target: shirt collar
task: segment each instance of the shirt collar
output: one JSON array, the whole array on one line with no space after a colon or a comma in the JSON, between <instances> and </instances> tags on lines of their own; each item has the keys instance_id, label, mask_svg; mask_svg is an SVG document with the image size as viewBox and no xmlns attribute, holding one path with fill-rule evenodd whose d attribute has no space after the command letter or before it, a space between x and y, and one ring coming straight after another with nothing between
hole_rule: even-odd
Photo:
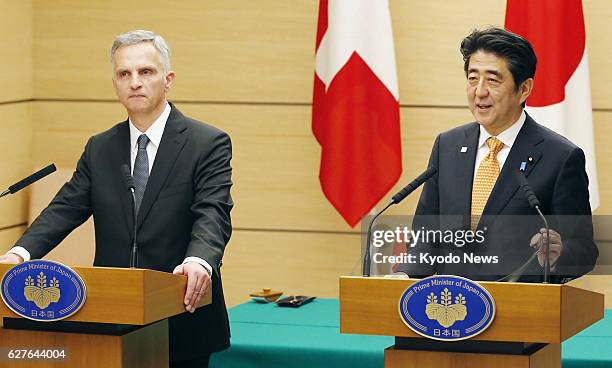
<instances>
[{"instance_id":1,"label":"shirt collar","mask_svg":"<svg viewBox=\"0 0 612 368\"><path fill-rule=\"evenodd\" d=\"M157 148L159 147L161 140L171 109L170 105L166 101L166 106L161 114L148 129L144 133L139 130L135 127L129 118L130 138L131 149L137 148L137 141L138 137L142 134L146 134L152 144Z\"/></svg>"},{"instance_id":2,"label":"shirt collar","mask_svg":"<svg viewBox=\"0 0 612 368\"><path fill-rule=\"evenodd\" d=\"M524 124L526 120L526 115L523 109L519 118L515 123L505 130L499 134L496 138L502 142L506 146L511 148L517 137L520 130ZM486 140L491 136L481 124L480 127L480 133L479 137L478 148L480 148L486 145Z\"/></svg>"}]
</instances>

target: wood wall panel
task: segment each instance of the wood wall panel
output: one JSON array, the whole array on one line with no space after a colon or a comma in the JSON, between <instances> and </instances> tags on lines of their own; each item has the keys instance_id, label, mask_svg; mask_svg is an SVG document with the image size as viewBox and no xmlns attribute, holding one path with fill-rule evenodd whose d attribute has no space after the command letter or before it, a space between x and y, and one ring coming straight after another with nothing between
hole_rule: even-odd
<instances>
[{"instance_id":1,"label":"wood wall panel","mask_svg":"<svg viewBox=\"0 0 612 368\"><path fill-rule=\"evenodd\" d=\"M612 108L612 91L610 87L612 84L612 58L610 58L610 51L609 42L612 31L612 3L606 0L583 0L583 8L585 19L587 49L589 56L589 61L591 80L592 103L594 108Z\"/></svg>"},{"instance_id":2,"label":"wood wall panel","mask_svg":"<svg viewBox=\"0 0 612 368\"><path fill-rule=\"evenodd\" d=\"M596 159L600 200L600 206L594 213L598 215L612 215L612 146L611 142L612 132L612 111L607 111L603 112L594 112L593 116L594 122L594 131L596 151Z\"/></svg>"},{"instance_id":3,"label":"wood wall panel","mask_svg":"<svg viewBox=\"0 0 612 368\"><path fill-rule=\"evenodd\" d=\"M148 2L146 7L135 1L84 2L75 0L12 2L0 0L1 5L10 4L8 23L31 28L30 39L18 43L7 60L17 60L10 66L28 78L27 70L33 69L33 83L20 85L21 77L9 76L14 94L55 101L32 103L32 145L30 151L34 167L53 162L72 171L88 137L126 118L119 103L87 101L115 99L110 79L109 51L114 35L136 28L152 29L164 36L173 50L172 63L178 77L169 98L193 103L177 104L189 116L212 123L231 134L234 146L234 197L236 206L233 217L236 230L228 247L223 270L227 298L230 305L246 300L248 293L262 287L279 288L290 294L303 293L321 296L337 296L337 276L351 272L359 254L358 229L349 229L322 194L318 181L320 150L310 130L310 103L314 63L314 45L318 2L312 0L244 2L240 0L186 1L174 4L158 0ZM396 191L424 169L436 134L472 118L466 106L464 77L458 43L475 27L503 24L505 1L470 0L461 2L402 0L390 0L394 32L401 101L404 105L429 105L401 109L404 175L392 191ZM612 77L608 43L612 7L607 0L585 0L585 8L594 108L612 109L609 87ZM608 143L612 130L612 111L595 112L595 125L601 201L600 214L612 213L612 146ZM409 215L414 209L419 191L388 213ZM15 125L5 138L10 146L17 137L25 142L24 130ZM325 231L353 231L348 234L330 234ZM88 239L77 235L76 246ZM6 217L0 209L0 226ZM10 208L25 208L24 202ZM282 232L287 229L308 232ZM85 261L91 255L79 254ZM253 227L259 231L239 230Z\"/></svg>"},{"instance_id":4,"label":"wood wall panel","mask_svg":"<svg viewBox=\"0 0 612 368\"><path fill-rule=\"evenodd\" d=\"M8 187L31 173L30 161L31 147L30 142L31 138L30 119L30 102L0 105L0 145L0 179L0 191L4 191ZM0 199L0 228L25 222L27 217L27 189L12 195L9 195Z\"/></svg>"},{"instance_id":5,"label":"wood wall panel","mask_svg":"<svg viewBox=\"0 0 612 368\"><path fill-rule=\"evenodd\" d=\"M332 230L350 230L323 195L318 180L320 149L311 132L310 106L273 106L206 104L178 104L179 108L188 115L200 120L210 122L229 133L233 139L234 195L235 203L234 222L237 227L276 229ZM126 116L119 103L34 102L33 117L37 127L34 136L33 162L40 167L52 161L63 168L74 168L77 161L89 136L106 129ZM402 108L402 127L404 154L404 175L393 190L398 190L425 168L436 134L470 118L469 112L465 109L444 109ZM415 195L389 213L411 213L419 195Z\"/></svg>"},{"instance_id":6,"label":"wood wall panel","mask_svg":"<svg viewBox=\"0 0 612 368\"><path fill-rule=\"evenodd\" d=\"M143 8L140 3L115 0L106 2L52 1L34 0L34 44L35 98L113 98L113 92L108 87L110 72L108 54L114 35L134 28L150 28L165 36L173 51L173 64L178 74L178 83L172 95L174 99L206 101L262 101L307 102L311 101L317 9L317 2L309 0L244 2L239 0L198 2L194 0L171 5L161 0L153 1ZM475 0L456 2L443 1L391 0L391 4L401 98L402 104L435 105L465 105L462 63L458 49L461 39L474 28L503 24L506 3L502 1ZM612 8L607 0L586 0L585 13L593 89L593 105L598 108L611 108L609 86L612 79L612 67L607 46Z\"/></svg>"},{"instance_id":7,"label":"wood wall panel","mask_svg":"<svg viewBox=\"0 0 612 368\"><path fill-rule=\"evenodd\" d=\"M0 48L0 83L0 102L24 100L32 98L32 5L31 1L0 0L0 40L2 44Z\"/></svg>"},{"instance_id":8,"label":"wood wall panel","mask_svg":"<svg viewBox=\"0 0 612 368\"><path fill-rule=\"evenodd\" d=\"M338 278L342 275L349 275L355 272L360 273L360 236L355 234L322 234L250 231L235 231L226 250L222 269L224 293L228 304L234 305L249 299L248 295L265 287L283 291L287 295L311 295L321 297L338 297Z\"/></svg>"},{"instance_id":9,"label":"wood wall panel","mask_svg":"<svg viewBox=\"0 0 612 368\"><path fill-rule=\"evenodd\" d=\"M318 182L320 149L310 130L310 106L279 106L200 104L178 104L179 108L185 113L198 119L209 122L227 131L233 139L234 195L236 206L234 214L235 225L241 227L275 229L349 230L324 197ZM33 164L40 166L52 161L62 167L73 168L89 136L106 129L126 116L118 103L35 102L32 114L37 126L34 136ZM439 133L472 118L467 109L425 108L401 108L402 122L404 173L393 191L398 190L425 168L435 136ZM597 112L595 116L601 204L597 214L612 214L612 173L605 168L612 167L612 146L606 143L612 132L612 112ZM419 193L415 193L399 206L391 210L390 214L413 213Z\"/></svg>"},{"instance_id":10,"label":"wood wall panel","mask_svg":"<svg viewBox=\"0 0 612 368\"><path fill-rule=\"evenodd\" d=\"M607 309L612 309L612 275L587 275L580 278L571 281L569 284L570 285L604 294L605 298L604 302Z\"/></svg>"},{"instance_id":11,"label":"wood wall panel","mask_svg":"<svg viewBox=\"0 0 612 368\"><path fill-rule=\"evenodd\" d=\"M248 294L264 287L270 287L288 293L314 295L322 297L338 297L338 276L360 271L361 267L359 263L361 238L359 234L336 234L272 231L247 231L235 229L227 248L223 266L224 290L229 305L237 304L248 299ZM73 266L92 266L95 243L92 219L75 230L45 258ZM61 170L44 181L33 184L30 211L30 222L38 215L65 181L71 177L71 170ZM7 250L26 228L15 229L0 231L0 246L7 244Z\"/></svg>"},{"instance_id":12,"label":"wood wall panel","mask_svg":"<svg viewBox=\"0 0 612 368\"><path fill-rule=\"evenodd\" d=\"M0 156L0 191L4 190L9 186L29 173L30 167L30 105L26 103L9 103L13 101L29 100L32 96L32 5L30 1L18 1L0 0L0 39L2 43L0 50L0 84L0 103L8 102L0 105ZM27 190L2 198L0 206L0 228L4 228L25 222L27 217ZM0 252L9 248L22 230L21 226L0 231Z\"/></svg>"},{"instance_id":13,"label":"wood wall panel","mask_svg":"<svg viewBox=\"0 0 612 368\"><path fill-rule=\"evenodd\" d=\"M498 26L503 24L505 8L505 1L474 0L450 2L442 0L431 1L405 0L390 1L400 90L400 100L402 104L433 105L454 105L467 106L465 95L465 76L463 70L463 63L459 48L462 39L475 28L481 28L493 25Z\"/></svg>"},{"instance_id":14,"label":"wood wall panel","mask_svg":"<svg viewBox=\"0 0 612 368\"><path fill-rule=\"evenodd\" d=\"M150 1L143 7L141 2L112 0L103 2L63 1L46 1L34 0L35 94L36 98L114 98L113 90L109 88L110 75L109 52L115 35L134 29L150 29L164 36L173 51L173 64L179 83L171 96L185 100L239 101L262 100L304 101L310 98L312 85L317 2L308 0L292 1L269 0L253 2L237 0L198 1L194 0L171 4L162 0Z\"/></svg>"},{"instance_id":15,"label":"wood wall panel","mask_svg":"<svg viewBox=\"0 0 612 368\"><path fill-rule=\"evenodd\" d=\"M71 266L92 266L93 264L95 249L95 237L92 217L82 225L73 231L61 242L61 246L58 246L46 255L44 259L56 261ZM28 212L28 223L31 224L35 219L47 206L66 181L68 181L72 175L74 168L59 168L57 172L32 185L30 191L30 200Z\"/></svg>"},{"instance_id":16,"label":"wood wall panel","mask_svg":"<svg viewBox=\"0 0 612 368\"><path fill-rule=\"evenodd\" d=\"M23 233L26 229L26 225L22 226L19 226L5 229L0 231L0 254L3 254L11 248L12 248L16 241Z\"/></svg>"},{"instance_id":17,"label":"wood wall panel","mask_svg":"<svg viewBox=\"0 0 612 368\"><path fill-rule=\"evenodd\" d=\"M327 234L247 231L235 230L227 247L222 268L225 298L228 305L236 305L249 299L249 294L265 287L284 291L286 295L312 295L320 297L338 297L338 276L360 272L360 237L356 234ZM72 236L72 240L67 240L54 250L56 254L45 258L62 262L70 266L81 265L92 265L88 255L93 247L93 242L75 243L76 238ZM25 226L0 231L0 252L3 253L12 247L21 234L25 231ZM81 234L88 233L93 236L91 227L78 230ZM69 253L68 248L76 250L87 248L80 253Z\"/></svg>"}]
</instances>

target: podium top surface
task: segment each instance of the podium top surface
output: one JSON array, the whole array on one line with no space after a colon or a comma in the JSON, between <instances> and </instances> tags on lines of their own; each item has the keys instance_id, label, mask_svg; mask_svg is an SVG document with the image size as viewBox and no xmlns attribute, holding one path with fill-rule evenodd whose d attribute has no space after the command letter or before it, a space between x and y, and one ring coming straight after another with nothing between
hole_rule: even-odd
<instances>
[{"instance_id":1,"label":"podium top surface","mask_svg":"<svg viewBox=\"0 0 612 368\"><path fill-rule=\"evenodd\" d=\"M86 286L86 299L82 308L64 321L144 325L157 321L185 312L183 301L187 282L187 277L163 272L145 269L133 269L102 267L72 267L74 271L80 275ZM4 303L0 303L0 317L21 318L7 307ZM211 303L211 288L202 298L198 306L206 305ZM0 277L10 270L15 264L0 264Z\"/></svg>"},{"instance_id":2,"label":"podium top surface","mask_svg":"<svg viewBox=\"0 0 612 368\"><path fill-rule=\"evenodd\" d=\"M496 305L496 314L490 328L471 339L476 340L543 343L559 343L574 335L602 318L604 314L604 295L567 285L515 283L477 282L492 294ZM419 280L415 279L395 279L375 277L340 277L340 331L345 333L396 336L407 337L421 337L406 326L400 317L398 310L399 300L404 291Z\"/></svg>"}]
</instances>

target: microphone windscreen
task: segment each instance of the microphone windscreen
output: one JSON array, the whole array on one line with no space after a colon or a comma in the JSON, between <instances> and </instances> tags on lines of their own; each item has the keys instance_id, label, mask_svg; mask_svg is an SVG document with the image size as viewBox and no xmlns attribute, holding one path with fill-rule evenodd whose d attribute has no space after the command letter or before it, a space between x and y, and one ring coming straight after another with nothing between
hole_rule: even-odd
<instances>
[{"instance_id":1,"label":"microphone windscreen","mask_svg":"<svg viewBox=\"0 0 612 368\"><path fill-rule=\"evenodd\" d=\"M133 177L131 173L130 167L126 164L122 164L121 168L127 188L130 189L134 189L135 185Z\"/></svg>"},{"instance_id":2,"label":"microphone windscreen","mask_svg":"<svg viewBox=\"0 0 612 368\"><path fill-rule=\"evenodd\" d=\"M51 164L46 167L25 178L9 187L9 191L13 194L26 187L41 179L46 176L56 171L56 168L54 164Z\"/></svg>"},{"instance_id":3,"label":"microphone windscreen","mask_svg":"<svg viewBox=\"0 0 612 368\"><path fill-rule=\"evenodd\" d=\"M434 175L437 173L437 168L433 166L430 166L421 174L414 180L405 187L399 192L392 197L392 202L396 204L400 203L404 199L411 193L415 190Z\"/></svg>"},{"instance_id":4,"label":"microphone windscreen","mask_svg":"<svg viewBox=\"0 0 612 368\"><path fill-rule=\"evenodd\" d=\"M527 180L522 171L519 171L517 174L520 185L522 188L524 192L524 194L531 207L535 208L535 207L540 205L539 201L533 190L529 184Z\"/></svg>"}]
</instances>

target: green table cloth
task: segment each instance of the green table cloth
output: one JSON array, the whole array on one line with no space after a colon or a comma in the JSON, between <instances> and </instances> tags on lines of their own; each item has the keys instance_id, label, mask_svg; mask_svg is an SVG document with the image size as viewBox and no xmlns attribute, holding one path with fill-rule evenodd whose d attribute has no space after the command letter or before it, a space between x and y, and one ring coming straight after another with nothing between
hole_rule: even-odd
<instances>
[{"instance_id":1,"label":"green table cloth","mask_svg":"<svg viewBox=\"0 0 612 368\"><path fill-rule=\"evenodd\" d=\"M604 315L604 319L582 331L562 344L562 364L563 368L612 368L612 309L607 309Z\"/></svg>"},{"instance_id":2,"label":"green table cloth","mask_svg":"<svg viewBox=\"0 0 612 368\"><path fill-rule=\"evenodd\" d=\"M222 368L279 367L295 368L308 367L373 367L382 368L384 349L394 344L394 337L339 334L339 304L337 299L318 299L300 308L282 308L273 303L263 304L248 302L229 309L232 336L230 349L212 355L210 366ZM605 318L576 336L563 343L563 368L584 368L612 367L612 310L606 310Z\"/></svg>"},{"instance_id":3,"label":"green table cloth","mask_svg":"<svg viewBox=\"0 0 612 368\"><path fill-rule=\"evenodd\" d=\"M394 343L394 337L339 334L339 304L337 299L317 299L299 308L278 307L275 303L264 304L248 302L229 309L231 328L231 348L223 352L212 355L210 366L227 368L274 367L298 368L305 367L381 367L383 360L383 350Z\"/></svg>"}]
</instances>

